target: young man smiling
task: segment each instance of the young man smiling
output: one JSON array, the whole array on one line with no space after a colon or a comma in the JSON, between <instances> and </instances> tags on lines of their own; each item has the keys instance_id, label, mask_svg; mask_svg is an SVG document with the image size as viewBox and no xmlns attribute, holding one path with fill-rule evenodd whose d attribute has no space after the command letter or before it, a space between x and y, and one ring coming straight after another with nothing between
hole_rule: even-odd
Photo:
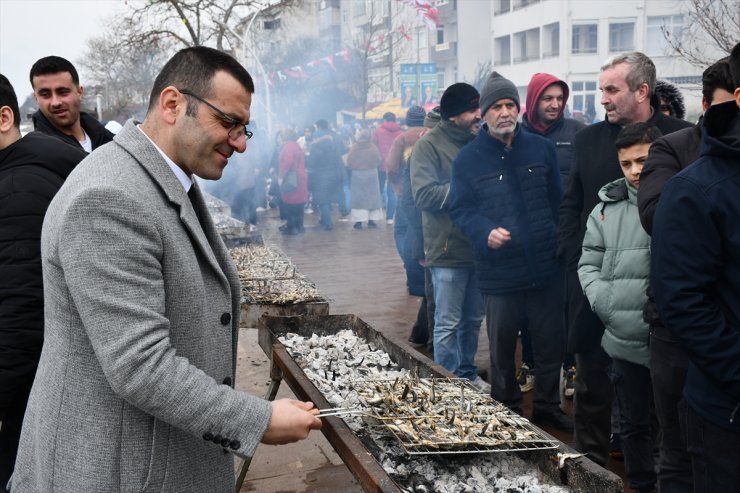
<instances>
[{"instance_id":1,"label":"young man smiling","mask_svg":"<svg viewBox=\"0 0 740 493\"><path fill-rule=\"evenodd\" d=\"M66 59L56 56L47 56L36 61L30 70L30 80L39 109L32 117L35 130L54 136L83 149L88 153L113 139L113 134L92 116L80 110L84 89L79 83L79 76L74 66Z\"/></svg>"}]
</instances>

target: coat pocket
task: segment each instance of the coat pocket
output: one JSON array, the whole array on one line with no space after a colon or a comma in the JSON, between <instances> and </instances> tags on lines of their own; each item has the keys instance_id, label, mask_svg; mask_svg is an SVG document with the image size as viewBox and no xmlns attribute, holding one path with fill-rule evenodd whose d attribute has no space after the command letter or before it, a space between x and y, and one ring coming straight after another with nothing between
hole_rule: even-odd
<instances>
[{"instance_id":1,"label":"coat pocket","mask_svg":"<svg viewBox=\"0 0 740 493\"><path fill-rule=\"evenodd\" d=\"M144 485L142 489L142 493L151 492L157 492L161 491L167 470L169 447L169 436L170 426L162 421L153 418L153 425L149 450L149 457L147 477Z\"/></svg>"}]
</instances>

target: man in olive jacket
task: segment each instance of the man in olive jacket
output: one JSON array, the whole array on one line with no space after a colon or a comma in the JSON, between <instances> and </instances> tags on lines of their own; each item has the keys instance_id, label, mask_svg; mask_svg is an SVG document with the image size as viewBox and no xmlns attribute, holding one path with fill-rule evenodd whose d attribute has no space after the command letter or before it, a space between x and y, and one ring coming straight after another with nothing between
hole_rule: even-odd
<instances>
[{"instance_id":1,"label":"man in olive jacket","mask_svg":"<svg viewBox=\"0 0 740 493\"><path fill-rule=\"evenodd\" d=\"M412 191L416 205L422 212L425 259L432 273L435 303L434 354L435 361L460 377L470 379L483 391L490 392L490 387L478 376L474 360L477 350L479 329L483 318L483 302L478 289L470 242L452 222L449 215L452 162L462 147L473 140L478 130L480 120L479 93L474 87L464 83L457 83L448 87L442 97L440 104L441 122L416 143L413 150L410 170Z\"/></svg>"}]
</instances>

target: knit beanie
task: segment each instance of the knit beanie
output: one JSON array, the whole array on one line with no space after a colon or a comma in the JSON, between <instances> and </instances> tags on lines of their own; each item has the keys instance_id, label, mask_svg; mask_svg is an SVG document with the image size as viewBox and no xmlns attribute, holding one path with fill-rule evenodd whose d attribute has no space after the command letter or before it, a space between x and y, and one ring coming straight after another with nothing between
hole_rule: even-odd
<instances>
[{"instance_id":1,"label":"knit beanie","mask_svg":"<svg viewBox=\"0 0 740 493\"><path fill-rule=\"evenodd\" d=\"M519 94L514 84L509 80L494 71L487 80L481 92L480 103L481 115L484 115L487 110L495 103L499 100L507 98L512 99L515 103L519 112L520 106Z\"/></svg>"},{"instance_id":2,"label":"knit beanie","mask_svg":"<svg viewBox=\"0 0 740 493\"><path fill-rule=\"evenodd\" d=\"M440 112L442 119L447 119L451 117L459 115L467 111L478 108L480 95L476 89L471 85L466 83L461 82L450 85L444 92L440 101Z\"/></svg>"},{"instance_id":3,"label":"knit beanie","mask_svg":"<svg viewBox=\"0 0 740 493\"><path fill-rule=\"evenodd\" d=\"M406 117L406 125L409 127L419 127L423 125L426 114L425 110L420 106L416 105L410 107L407 112Z\"/></svg>"},{"instance_id":4,"label":"knit beanie","mask_svg":"<svg viewBox=\"0 0 740 493\"><path fill-rule=\"evenodd\" d=\"M436 106L425 115L423 126L427 128L434 128L438 124L441 119L440 111L440 107Z\"/></svg>"}]
</instances>

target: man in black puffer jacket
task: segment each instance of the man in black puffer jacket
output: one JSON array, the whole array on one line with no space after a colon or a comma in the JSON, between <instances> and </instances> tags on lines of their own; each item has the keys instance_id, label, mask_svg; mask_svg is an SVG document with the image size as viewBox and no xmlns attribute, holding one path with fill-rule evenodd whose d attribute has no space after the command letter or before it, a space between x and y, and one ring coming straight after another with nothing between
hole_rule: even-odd
<instances>
[{"instance_id":1,"label":"man in black puffer jacket","mask_svg":"<svg viewBox=\"0 0 740 493\"><path fill-rule=\"evenodd\" d=\"M591 309L577 276L577 265L580 257L587 216L599 201L598 192L602 186L623 176L620 167L614 142L619 131L629 123L648 122L657 127L665 135L690 126L687 122L663 115L659 110L659 101L653 97L656 78L655 66L647 56L636 51L611 58L601 69L598 86L602 92L601 103L606 110L606 120L589 126L577 133L575 139L576 157L560 210L558 256L566 267L566 322L568 326L568 350L576 354L578 373L575 384L574 418L576 448L596 463L604 466L608 459L612 390L607 370L610 360L599 344L605 327Z\"/></svg>"},{"instance_id":2,"label":"man in black puffer jacket","mask_svg":"<svg viewBox=\"0 0 740 493\"><path fill-rule=\"evenodd\" d=\"M55 137L69 144L83 149L88 153L112 140L114 135L92 116L79 110L84 91L79 82L79 76L74 66L66 59L54 55L39 59L32 67L30 73L30 80L39 109L32 118L36 130Z\"/></svg>"},{"instance_id":3,"label":"man in black puffer jacket","mask_svg":"<svg viewBox=\"0 0 740 493\"><path fill-rule=\"evenodd\" d=\"M644 311L644 319L650 326L650 365L656 414L660 428L660 452L658 479L660 491L690 493L693 487L690 460L687 450L679 411L688 364L688 356L659 318L652 291L649 286ZM640 176L640 188L638 192L638 206L642 227L652 236L653 219L663 187L668 180L698 159L700 150L702 127L701 123L696 126L680 130L655 141L651 147L647 160ZM729 64L726 58L717 62L705 70L702 76L702 105L704 112L712 105L732 100L734 85L729 69Z\"/></svg>"},{"instance_id":4,"label":"man in black puffer jacket","mask_svg":"<svg viewBox=\"0 0 740 493\"><path fill-rule=\"evenodd\" d=\"M47 207L70 172L85 156L85 152L39 132L33 132L22 138L20 132L20 114L14 90L6 78L0 74L0 280L0 397L0 492L4 493L6 484L13 470L25 408L40 356L43 340L44 316L43 289L40 247L41 227Z\"/></svg>"},{"instance_id":5,"label":"man in black puffer jacket","mask_svg":"<svg viewBox=\"0 0 740 493\"><path fill-rule=\"evenodd\" d=\"M734 100L714 105L706 111L702 124L702 145L699 160L681 171L666 183L654 217L651 278L656 304L662 321L686 352L690 360L683 392L685 434L693 472L693 491L697 493L736 491L740 482L740 332L740 230L737 226L740 213L740 42L732 50L729 64L734 83Z\"/></svg>"}]
</instances>

